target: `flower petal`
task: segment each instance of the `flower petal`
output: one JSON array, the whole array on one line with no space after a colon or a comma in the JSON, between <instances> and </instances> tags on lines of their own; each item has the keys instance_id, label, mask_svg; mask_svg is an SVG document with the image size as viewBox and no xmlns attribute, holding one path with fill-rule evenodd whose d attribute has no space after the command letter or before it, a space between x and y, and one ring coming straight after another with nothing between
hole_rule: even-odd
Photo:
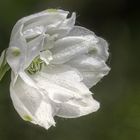
<instances>
[{"instance_id":1,"label":"flower petal","mask_svg":"<svg viewBox=\"0 0 140 140\"><path fill-rule=\"evenodd\" d=\"M91 95L89 95L84 97L82 98L84 99L78 100L74 99L69 101L69 102L61 104L59 104L60 109L59 110L57 113L57 116L67 118L74 118L89 114L90 113L94 112L98 110L100 106L99 102L97 102L97 101L93 99Z\"/></svg>"},{"instance_id":2,"label":"flower petal","mask_svg":"<svg viewBox=\"0 0 140 140\"><path fill-rule=\"evenodd\" d=\"M107 41L102 38L98 37L99 40L96 47L96 53L95 51L91 51L90 53L93 57L97 57L105 61L107 61L107 60L109 56L108 48L108 44Z\"/></svg>"},{"instance_id":3,"label":"flower petal","mask_svg":"<svg viewBox=\"0 0 140 140\"><path fill-rule=\"evenodd\" d=\"M53 58L52 59L52 54L49 50L45 50L47 51L40 52L40 59L42 60L48 65Z\"/></svg>"},{"instance_id":4,"label":"flower petal","mask_svg":"<svg viewBox=\"0 0 140 140\"><path fill-rule=\"evenodd\" d=\"M61 39L55 42L55 45L53 49L51 49L51 51L53 54L53 59L52 63L55 64L60 64L64 63L77 56L80 55L87 53L92 50L94 50L95 47L94 47L97 42L97 40L93 37L95 36L89 35L87 36L80 36L82 37L76 36L69 36Z\"/></svg>"},{"instance_id":5,"label":"flower petal","mask_svg":"<svg viewBox=\"0 0 140 140\"><path fill-rule=\"evenodd\" d=\"M110 69L105 63L102 59L98 58L94 58L90 55L83 55L79 57L79 55L77 58L73 59L67 63L69 65L73 67L78 69L79 73L80 71L83 77L83 82L90 88L98 82L103 76L107 75Z\"/></svg>"},{"instance_id":6,"label":"flower petal","mask_svg":"<svg viewBox=\"0 0 140 140\"><path fill-rule=\"evenodd\" d=\"M72 30L69 32L68 36L82 36L93 35L96 39L97 37L94 32L93 32L86 28L79 26L74 26Z\"/></svg>"},{"instance_id":7,"label":"flower petal","mask_svg":"<svg viewBox=\"0 0 140 140\"><path fill-rule=\"evenodd\" d=\"M53 11L55 12L50 12L46 10L46 11L41 12L25 17L20 20L21 21L24 23L25 23L25 24L24 28L23 33L27 32L29 30L30 32L31 28L33 30L37 27L44 27L44 31L47 29L45 29L48 25L53 24L55 24L61 21L65 20L69 12L67 11L59 10Z\"/></svg>"},{"instance_id":8,"label":"flower petal","mask_svg":"<svg viewBox=\"0 0 140 140\"><path fill-rule=\"evenodd\" d=\"M26 52L27 46L26 41L23 36L21 30L22 32L23 26L24 25L20 25L17 31L14 35L11 35L11 39L9 48L7 50L7 61L10 66L15 73L16 73L24 69L25 65L26 56Z\"/></svg>"},{"instance_id":9,"label":"flower petal","mask_svg":"<svg viewBox=\"0 0 140 140\"><path fill-rule=\"evenodd\" d=\"M53 119L53 110L49 101L47 98L42 97L42 96L39 92L39 91L28 85L19 77L18 78L14 86L13 85L11 82L10 90L10 94L15 108L21 117L25 120L31 121L31 122L39 125L46 128L47 129L52 125L56 124L55 123Z\"/></svg>"},{"instance_id":10,"label":"flower petal","mask_svg":"<svg viewBox=\"0 0 140 140\"><path fill-rule=\"evenodd\" d=\"M79 74L80 74L78 71L70 67L66 66L49 66L41 72L37 73L36 75L32 76L32 78L38 86L46 92L49 98L55 102L59 103L64 102L66 102L74 98L79 99L83 97L83 95L88 95L92 94L89 90L81 81L82 80Z\"/></svg>"},{"instance_id":11,"label":"flower petal","mask_svg":"<svg viewBox=\"0 0 140 140\"><path fill-rule=\"evenodd\" d=\"M71 17L64 20L55 24L49 25L47 28L46 33L52 35L54 34L57 35L57 39L59 39L63 37L67 36L74 26L76 17L76 13L73 12Z\"/></svg>"},{"instance_id":12,"label":"flower petal","mask_svg":"<svg viewBox=\"0 0 140 140\"><path fill-rule=\"evenodd\" d=\"M27 45L26 58L26 68L30 65L34 58L38 56L41 50L42 52L44 44L45 35L41 35L32 40L27 44L28 46Z\"/></svg>"},{"instance_id":13,"label":"flower petal","mask_svg":"<svg viewBox=\"0 0 140 140\"><path fill-rule=\"evenodd\" d=\"M95 33L83 27L79 26L75 26L69 33L69 36L80 36L93 35L98 41L96 45L94 50L90 50L92 51L90 52L94 57L98 57L106 61L107 60L109 55L108 50L108 44L103 38L99 37L96 36Z\"/></svg>"}]
</instances>

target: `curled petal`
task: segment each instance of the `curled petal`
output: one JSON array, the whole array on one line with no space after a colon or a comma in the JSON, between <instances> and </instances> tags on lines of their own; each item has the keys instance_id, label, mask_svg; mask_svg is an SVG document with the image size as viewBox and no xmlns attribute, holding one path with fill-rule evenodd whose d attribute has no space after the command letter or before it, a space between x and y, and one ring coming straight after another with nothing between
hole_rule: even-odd
<instances>
[{"instance_id":1,"label":"curled petal","mask_svg":"<svg viewBox=\"0 0 140 140\"><path fill-rule=\"evenodd\" d=\"M12 83L11 82L10 90L10 94L15 108L19 114L23 119L39 125L46 128L47 130L51 125L55 125L55 123L53 117L53 113L54 113L51 105L50 104L48 99L43 97L42 96L39 91L28 85L20 78L18 76L18 78L15 84L14 83L14 87Z\"/></svg>"},{"instance_id":2,"label":"curled petal","mask_svg":"<svg viewBox=\"0 0 140 140\"><path fill-rule=\"evenodd\" d=\"M104 60L105 62L108 58L109 54L108 49L108 45L107 41L100 37L97 37L94 32L91 31L83 27L79 26L75 26L69 33L69 36L80 36L93 35L98 41L96 44L94 49L89 52L90 53L91 53L93 57L98 57Z\"/></svg>"},{"instance_id":3,"label":"curled petal","mask_svg":"<svg viewBox=\"0 0 140 140\"><path fill-rule=\"evenodd\" d=\"M26 41L23 36L22 33L23 25L18 25L17 24L18 28L17 32L13 35L11 35L11 39L9 48L7 50L7 56L6 58L8 63L14 72L17 73L25 68L26 52L27 46Z\"/></svg>"},{"instance_id":4,"label":"curled petal","mask_svg":"<svg viewBox=\"0 0 140 140\"><path fill-rule=\"evenodd\" d=\"M71 17L60 22L58 22L55 24L53 24L47 27L46 29L46 33L52 35L54 34L57 35L57 39L59 39L63 37L67 36L74 26L76 17L76 14L73 12Z\"/></svg>"},{"instance_id":5,"label":"curled petal","mask_svg":"<svg viewBox=\"0 0 140 140\"><path fill-rule=\"evenodd\" d=\"M96 57L103 59L101 60L107 61L107 60L109 56L108 48L108 44L107 41L102 38L98 37L99 40L96 47L96 53L95 51L91 52L92 56L94 57L98 56Z\"/></svg>"},{"instance_id":6,"label":"curled petal","mask_svg":"<svg viewBox=\"0 0 140 140\"><path fill-rule=\"evenodd\" d=\"M91 31L86 28L79 26L74 26L72 30L69 32L68 36L82 36L93 35L96 39L97 37L94 32Z\"/></svg>"},{"instance_id":7,"label":"curled petal","mask_svg":"<svg viewBox=\"0 0 140 140\"><path fill-rule=\"evenodd\" d=\"M69 65L73 67L78 69L81 73L83 77L83 82L90 88L96 84L96 83L100 81L100 80L103 76L107 75L110 70L110 69L105 63L102 59L99 58L95 58L90 55L84 55L80 56L79 58L79 56L75 59L73 59L67 63Z\"/></svg>"},{"instance_id":8,"label":"curled petal","mask_svg":"<svg viewBox=\"0 0 140 140\"><path fill-rule=\"evenodd\" d=\"M28 44L26 52L26 63L25 61L26 67L24 68L26 68L30 65L34 58L38 56L41 50L43 50L44 43L45 35L41 35L37 37L30 41Z\"/></svg>"},{"instance_id":9,"label":"curled petal","mask_svg":"<svg viewBox=\"0 0 140 140\"><path fill-rule=\"evenodd\" d=\"M77 70L67 66L58 66L56 67L51 67L48 69L47 67L46 71L44 70L41 72L40 72L34 76L32 78L39 87L44 90L44 91L52 101L59 103L63 102L67 102L72 99L81 99L84 95L88 95L92 94L89 90L81 81L82 80L79 74L80 74Z\"/></svg>"},{"instance_id":10,"label":"curled petal","mask_svg":"<svg viewBox=\"0 0 140 140\"><path fill-rule=\"evenodd\" d=\"M57 10L53 12L50 12L46 10L45 11L37 13L38 14L34 14L23 18L20 20L25 23L25 26L24 31L25 31L32 28L42 25L45 27L45 26L56 23L60 21L65 20L67 16L69 13L68 11L61 10Z\"/></svg>"},{"instance_id":11,"label":"curled petal","mask_svg":"<svg viewBox=\"0 0 140 140\"><path fill-rule=\"evenodd\" d=\"M94 47L97 42L97 40L93 37L95 36L90 35L89 36L85 36L81 37L77 36L69 36L61 39L55 42L55 47L51 50L54 55L53 54L53 59L52 63L55 64L60 64L64 63L77 56L87 53L92 50L94 50L95 47Z\"/></svg>"},{"instance_id":12,"label":"curled petal","mask_svg":"<svg viewBox=\"0 0 140 140\"><path fill-rule=\"evenodd\" d=\"M57 116L67 118L74 118L86 115L90 113L94 112L98 110L100 106L99 102L97 102L97 101L93 99L91 95L87 95L89 96L82 97L84 98L79 100L75 99L69 101L69 102L61 104L58 105L60 109L59 110L57 113Z\"/></svg>"}]
</instances>

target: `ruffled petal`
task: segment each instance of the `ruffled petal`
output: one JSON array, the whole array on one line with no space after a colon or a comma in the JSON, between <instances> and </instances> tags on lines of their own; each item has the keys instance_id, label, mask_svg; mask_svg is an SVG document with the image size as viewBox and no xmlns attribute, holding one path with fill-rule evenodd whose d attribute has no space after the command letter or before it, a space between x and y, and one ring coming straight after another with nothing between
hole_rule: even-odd
<instances>
[{"instance_id":1,"label":"ruffled petal","mask_svg":"<svg viewBox=\"0 0 140 140\"><path fill-rule=\"evenodd\" d=\"M93 35L95 39L96 37L97 39L97 37L94 32L91 31L86 28L79 26L74 26L72 30L69 32L68 36L82 36Z\"/></svg>"},{"instance_id":2,"label":"ruffled petal","mask_svg":"<svg viewBox=\"0 0 140 140\"><path fill-rule=\"evenodd\" d=\"M84 95L88 95L92 94L89 90L81 81L82 79L80 74L77 70L72 68L68 66L63 66L64 65L60 66L48 66L47 68L33 76L32 77L32 78L38 86L39 87L46 92L49 98L53 101L57 103L66 102L72 99L81 99Z\"/></svg>"},{"instance_id":3,"label":"ruffled petal","mask_svg":"<svg viewBox=\"0 0 140 140\"><path fill-rule=\"evenodd\" d=\"M23 34L27 37L26 33L28 33L28 38L31 38L32 36L32 31L34 31L34 33L36 33L37 36L39 33L40 32L35 32L37 28L37 27L41 28L42 33L46 31L47 31L48 26L50 25L54 25L59 23L66 19L67 16L69 12L67 11L59 10L55 10L52 12L48 11L50 10L45 10L45 11L35 14L25 17L24 18L19 21L21 21L26 24L24 24ZM29 33L31 33L31 36L29 36Z\"/></svg>"},{"instance_id":4,"label":"ruffled petal","mask_svg":"<svg viewBox=\"0 0 140 140\"><path fill-rule=\"evenodd\" d=\"M90 55L83 55L79 57L78 57L74 59L73 59L67 63L69 65L73 67L78 69L79 73L80 71L83 77L83 81L86 85L87 86L90 88L98 82L99 82L102 77L108 74L108 73L110 69L105 63L102 59L98 58L95 58Z\"/></svg>"},{"instance_id":5,"label":"ruffled petal","mask_svg":"<svg viewBox=\"0 0 140 140\"><path fill-rule=\"evenodd\" d=\"M74 26L76 18L76 14L77 13L73 12L70 18L65 19L64 21L58 22L55 24L50 25L45 29L47 29L46 32L47 34L52 35L56 35L57 37L55 38L59 39L63 37L67 36Z\"/></svg>"},{"instance_id":6,"label":"ruffled petal","mask_svg":"<svg viewBox=\"0 0 140 140\"><path fill-rule=\"evenodd\" d=\"M22 70L24 69L25 65L26 58L26 54L27 46L26 41L23 36L22 33L23 25L18 25L18 29L16 33L13 35L11 35L11 39L9 48L7 50L7 61L10 66L15 73L17 73Z\"/></svg>"},{"instance_id":7,"label":"ruffled petal","mask_svg":"<svg viewBox=\"0 0 140 140\"><path fill-rule=\"evenodd\" d=\"M12 69L15 73L18 73L26 69L35 57L39 55L40 51L42 51L47 48L54 46L54 41L58 38L64 37L73 27L75 23L75 20L76 16L74 12L71 17L67 19L67 15L70 13L68 11L51 9L52 10L46 10L42 12L25 17L19 20L14 27L11 34L10 47L8 48L7 55L7 60Z\"/></svg>"},{"instance_id":8,"label":"ruffled petal","mask_svg":"<svg viewBox=\"0 0 140 140\"><path fill-rule=\"evenodd\" d=\"M74 118L82 116L89 114L98 110L100 106L99 102L97 102L97 101L93 99L91 95L87 95L89 96L84 96L83 99L78 100L76 99L71 100L68 102L61 104L57 105L59 106L59 111L57 112L57 116L67 118Z\"/></svg>"},{"instance_id":9,"label":"ruffled petal","mask_svg":"<svg viewBox=\"0 0 140 140\"><path fill-rule=\"evenodd\" d=\"M98 40L95 39L94 36L90 35L86 36L69 36L56 41L55 44L54 48L51 49L51 51L53 54L53 59L52 63L55 64L62 64L77 56L87 53L92 50L94 50L95 46L95 44L96 44Z\"/></svg>"},{"instance_id":10,"label":"ruffled petal","mask_svg":"<svg viewBox=\"0 0 140 140\"><path fill-rule=\"evenodd\" d=\"M90 52L90 53L93 57L97 57L105 61L107 61L107 60L109 56L109 51L108 53L109 48L108 50L108 45L107 41L102 38L98 37L99 41L98 42L95 50Z\"/></svg>"},{"instance_id":11,"label":"ruffled petal","mask_svg":"<svg viewBox=\"0 0 140 140\"><path fill-rule=\"evenodd\" d=\"M10 93L14 106L16 110L23 119L39 125L47 129L52 125L56 125L55 124L53 117L53 109L49 101L41 95L39 91L32 87L31 87L24 82L19 76L14 86L13 85L11 81L10 92Z\"/></svg>"},{"instance_id":12,"label":"ruffled petal","mask_svg":"<svg viewBox=\"0 0 140 140\"><path fill-rule=\"evenodd\" d=\"M44 44L44 40L46 36L45 35L41 35L37 37L32 40L27 44L28 46L27 45L26 58L26 64L25 62L26 66L25 68L26 68L30 65L34 58L38 56L39 55L41 50L43 50Z\"/></svg>"},{"instance_id":13,"label":"ruffled petal","mask_svg":"<svg viewBox=\"0 0 140 140\"><path fill-rule=\"evenodd\" d=\"M90 53L91 53L93 57L99 57L99 58L104 60L105 62L108 58L109 54L108 49L108 45L107 41L102 38L95 35L95 33L83 27L79 26L76 26L70 31L68 36L80 36L93 35L98 41L96 44L94 49L89 52Z\"/></svg>"}]
</instances>

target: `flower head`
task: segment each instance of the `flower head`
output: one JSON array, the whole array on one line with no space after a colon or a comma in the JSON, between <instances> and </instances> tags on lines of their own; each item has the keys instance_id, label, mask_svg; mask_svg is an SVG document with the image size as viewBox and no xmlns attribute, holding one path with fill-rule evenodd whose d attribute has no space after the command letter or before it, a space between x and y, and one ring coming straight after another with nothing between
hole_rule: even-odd
<instances>
[{"instance_id":1,"label":"flower head","mask_svg":"<svg viewBox=\"0 0 140 140\"><path fill-rule=\"evenodd\" d=\"M92 98L92 93L89 89L97 83L103 76L107 75L110 69L106 64L106 59L107 61L109 55L108 50L108 46L107 42L103 39L97 36L91 31L83 27L75 26L75 22L76 14L72 13L71 17L68 18L69 11L50 9L45 11L25 17L18 21L14 27L11 36L10 45L6 52L6 59L12 70L11 78L10 93L14 106L17 111L21 117L25 120L41 126L47 129L51 126L55 124L54 116L57 116L67 118L73 118L82 116L94 112L98 110L100 105L97 101ZM2 54L0 66L3 60L3 54Z\"/></svg>"}]
</instances>

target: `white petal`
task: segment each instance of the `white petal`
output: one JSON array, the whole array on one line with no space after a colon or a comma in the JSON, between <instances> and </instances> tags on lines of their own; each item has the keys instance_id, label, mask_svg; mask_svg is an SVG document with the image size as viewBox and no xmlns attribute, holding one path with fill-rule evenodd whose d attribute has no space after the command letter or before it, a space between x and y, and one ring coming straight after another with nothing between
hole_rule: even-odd
<instances>
[{"instance_id":1,"label":"white petal","mask_svg":"<svg viewBox=\"0 0 140 140\"><path fill-rule=\"evenodd\" d=\"M14 84L11 84L10 89L10 95L13 102L13 104L16 110L21 117L21 118L25 120L25 119L27 116L30 117L30 121L34 123L34 117L33 116L29 111L20 100L18 96L16 95L15 90L14 92L12 85Z\"/></svg>"},{"instance_id":2,"label":"white petal","mask_svg":"<svg viewBox=\"0 0 140 140\"><path fill-rule=\"evenodd\" d=\"M49 50L41 52L40 53L40 59L42 60L48 65L52 59L53 59L52 54Z\"/></svg>"},{"instance_id":3,"label":"white petal","mask_svg":"<svg viewBox=\"0 0 140 140\"><path fill-rule=\"evenodd\" d=\"M74 59L73 59L67 63L69 65L73 67L78 69L81 73L83 77L83 82L90 88L94 85L98 83L103 76L107 75L110 69L105 63L104 61L99 58L94 58L90 55L83 55L79 57L78 57Z\"/></svg>"},{"instance_id":4,"label":"white petal","mask_svg":"<svg viewBox=\"0 0 140 140\"><path fill-rule=\"evenodd\" d=\"M35 88L35 89L39 90L38 86L36 84L27 73L23 72L20 72L19 75L24 82L31 87ZM13 82L13 81L12 80L12 82Z\"/></svg>"},{"instance_id":5,"label":"white petal","mask_svg":"<svg viewBox=\"0 0 140 140\"><path fill-rule=\"evenodd\" d=\"M42 72L46 74L50 80L53 79L51 80L56 79L66 79L66 80L79 82L83 80L83 78L79 71L78 70L67 65L50 65L48 66L43 69L42 68Z\"/></svg>"},{"instance_id":6,"label":"white petal","mask_svg":"<svg viewBox=\"0 0 140 140\"><path fill-rule=\"evenodd\" d=\"M43 35L41 35L35 38L31 41L28 43L26 57L26 68L30 65L34 58L38 56L39 55L41 50L43 50L44 42L44 40L45 36Z\"/></svg>"},{"instance_id":7,"label":"white petal","mask_svg":"<svg viewBox=\"0 0 140 140\"><path fill-rule=\"evenodd\" d=\"M14 86L11 85L13 85L11 82L10 93L11 97L15 108L21 117L25 120L27 120L39 125L46 128L47 129L52 125L54 125L53 115L53 111L50 103L48 99L43 97L42 96L39 92L39 91L30 86L25 83L22 79L18 78Z\"/></svg>"},{"instance_id":8,"label":"white petal","mask_svg":"<svg viewBox=\"0 0 140 140\"><path fill-rule=\"evenodd\" d=\"M74 26L76 17L76 13L72 13L72 16L70 18L66 19L63 21L59 22L55 24L50 25L45 29L47 29L46 32L47 33L51 35L55 34L56 36L57 34L57 40L59 37L59 39L63 37L64 37L69 34L69 33L72 29Z\"/></svg>"},{"instance_id":9,"label":"white petal","mask_svg":"<svg viewBox=\"0 0 140 140\"><path fill-rule=\"evenodd\" d=\"M93 99L91 95L90 95L83 97L83 99L82 100L78 100L74 99L69 101L69 102L61 104L59 104L60 109L59 110L57 114L57 116L67 118L74 118L89 114L90 113L94 112L98 110L100 106L99 102L97 102L97 101Z\"/></svg>"},{"instance_id":10,"label":"white petal","mask_svg":"<svg viewBox=\"0 0 140 140\"><path fill-rule=\"evenodd\" d=\"M27 39L31 39L35 37L44 33L44 27L42 26L38 26L24 31L23 32L23 36Z\"/></svg>"},{"instance_id":11,"label":"white petal","mask_svg":"<svg viewBox=\"0 0 140 140\"><path fill-rule=\"evenodd\" d=\"M94 32L91 31L83 27L79 26L74 26L74 28L69 32L68 36L80 36L93 35L96 39L97 37Z\"/></svg>"},{"instance_id":12,"label":"white petal","mask_svg":"<svg viewBox=\"0 0 140 140\"><path fill-rule=\"evenodd\" d=\"M91 35L87 36L82 36L84 37L75 36L71 36L63 38L55 42L55 47L51 49L51 51L53 54L53 59L52 63L55 64L60 64L64 63L77 56L83 54L87 53L92 50L94 50L95 47L94 47L97 42L97 40L95 40L95 38Z\"/></svg>"},{"instance_id":13,"label":"white petal","mask_svg":"<svg viewBox=\"0 0 140 140\"><path fill-rule=\"evenodd\" d=\"M42 101L37 110L35 114L37 121L38 124L43 127L47 129L51 127L52 125L55 126L55 122L53 118L53 114L52 116L53 112L54 114L53 109L51 105L51 104L45 102L47 101Z\"/></svg>"},{"instance_id":14,"label":"white petal","mask_svg":"<svg viewBox=\"0 0 140 140\"><path fill-rule=\"evenodd\" d=\"M23 27L23 25L20 25L16 33L12 35L11 34L11 39L9 48L7 50L7 61L14 72L16 73L24 69L25 65L26 56L26 52L27 46L26 41L23 36L21 32L21 31Z\"/></svg>"},{"instance_id":15,"label":"white petal","mask_svg":"<svg viewBox=\"0 0 140 140\"><path fill-rule=\"evenodd\" d=\"M97 44L96 50L97 49L95 53L95 51L91 52L92 56L96 57L96 56L100 58L105 61L107 61L107 60L109 56L108 48L108 44L107 41L102 38L98 37L99 41Z\"/></svg>"},{"instance_id":16,"label":"white petal","mask_svg":"<svg viewBox=\"0 0 140 140\"><path fill-rule=\"evenodd\" d=\"M108 50L108 45L107 40L106 42L103 38L99 37L96 36L95 33L83 27L79 26L76 26L70 31L69 36L80 36L93 35L98 41L94 50L91 50L91 54L95 57L98 57L106 61L107 60L109 55Z\"/></svg>"},{"instance_id":17,"label":"white petal","mask_svg":"<svg viewBox=\"0 0 140 140\"><path fill-rule=\"evenodd\" d=\"M85 83L88 88L90 88L98 83L107 73L103 73L97 72L98 73L94 72L89 72L91 71L87 72L81 72L81 74L82 74L84 78L83 82Z\"/></svg>"},{"instance_id":18,"label":"white petal","mask_svg":"<svg viewBox=\"0 0 140 140\"><path fill-rule=\"evenodd\" d=\"M43 24L44 28L48 25L57 23L57 22L65 20L69 12L61 10L56 10L56 12L52 12L44 11L39 13L33 14L33 15L22 18L21 21L25 23L24 31L26 31L30 29L33 29L38 26L42 26Z\"/></svg>"},{"instance_id":19,"label":"white petal","mask_svg":"<svg viewBox=\"0 0 140 140\"><path fill-rule=\"evenodd\" d=\"M46 93L46 97L47 96L52 100L55 102L59 103L60 102L66 102L72 98L79 98L79 94L78 96L77 93L73 92L74 91L68 90L68 89L58 85L51 81L47 78L44 75L46 74L44 73L42 77L42 75L38 75L38 76L34 78L35 81L42 90L44 90L44 93Z\"/></svg>"},{"instance_id":20,"label":"white petal","mask_svg":"<svg viewBox=\"0 0 140 140\"><path fill-rule=\"evenodd\" d=\"M104 61L98 58L94 58L90 55L83 55L79 56L74 59L73 59L66 64L70 65L71 65L71 66L76 68L80 71L90 71L97 72L104 71L108 68L106 68L107 66Z\"/></svg>"},{"instance_id":21,"label":"white petal","mask_svg":"<svg viewBox=\"0 0 140 140\"><path fill-rule=\"evenodd\" d=\"M37 73L34 77L33 75L32 77L39 87L45 91L46 91L51 100L52 100L57 103L66 102L74 98L78 99L82 98L83 95L87 95L92 94L86 86L81 82L81 78L78 71L67 66L52 66L54 67L48 66L46 69L41 72Z\"/></svg>"}]
</instances>

